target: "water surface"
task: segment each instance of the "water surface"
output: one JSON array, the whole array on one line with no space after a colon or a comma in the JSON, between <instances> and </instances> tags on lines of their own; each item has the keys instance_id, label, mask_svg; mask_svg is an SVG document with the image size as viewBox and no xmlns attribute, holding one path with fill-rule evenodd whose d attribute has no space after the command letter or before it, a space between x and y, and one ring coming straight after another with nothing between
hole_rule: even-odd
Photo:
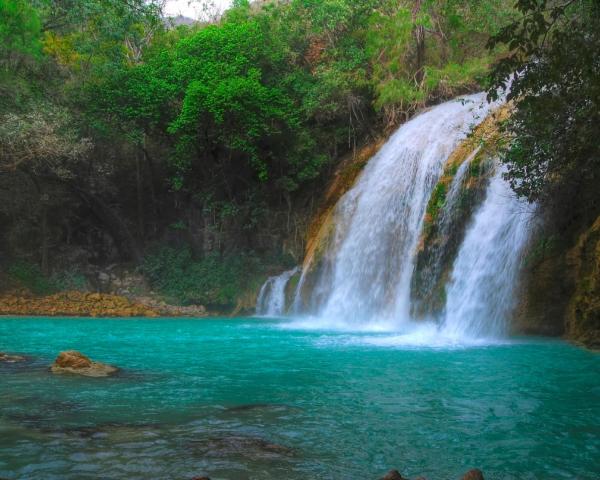
<instances>
[{"instance_id":1,"label":"water surface","mask_svg":"<svg viewBox=\"0 0 600 480\"><path fill-rule=\"evenodd\" d=\"M301 329L279 321L260 319L1 319L0 324L0 351L23 352L35 357L29 364L0 365L0 476L12 479L185 479L208 473L213 479L378 479L389 468L397 468L406 476L425 475L429 480L457 478L474 465L486 472L486 479L596 479L600 477L600 356L557 340L522 338L504 342L466 346L410 344L394 333L340 332ZM61 349L78 349L95 359L124 368L121 376L108 379L91 379L51 375L45 368Z\"/></svg>"}]
</instances>

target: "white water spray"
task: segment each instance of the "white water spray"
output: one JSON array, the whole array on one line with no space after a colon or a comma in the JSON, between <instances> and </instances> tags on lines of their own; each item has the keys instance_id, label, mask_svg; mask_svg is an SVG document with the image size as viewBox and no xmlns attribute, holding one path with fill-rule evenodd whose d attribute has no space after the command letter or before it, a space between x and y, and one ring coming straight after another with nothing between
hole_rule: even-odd
<instances>
[{"instance_id":1,"label":"white water spray","mask_svg":"<svg viewBox=\"0 0 600 480\"><path fill-rule=\"evenodd\" d=\"M257 299L256 308L256 314L266 316L277 316L284 315L286 311L285 289L290 279L300 270L297 266L296 268L286 271L279 275L270 277L267 280L262 286Z\"/></svg>"}]
</instances>

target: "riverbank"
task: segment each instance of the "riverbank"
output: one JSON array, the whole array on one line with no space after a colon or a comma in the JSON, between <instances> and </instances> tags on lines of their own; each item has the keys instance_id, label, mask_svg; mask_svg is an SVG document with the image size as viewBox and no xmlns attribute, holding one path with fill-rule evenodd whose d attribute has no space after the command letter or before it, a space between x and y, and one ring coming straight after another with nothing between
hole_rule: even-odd
<instances>
[{"instance_id":1,"label":"riverbank","mask_svg":"<svg viewBox=\"0 0 600 480\"><path fill-rule=\"evenodd\" d=\"M208 315L206 308L200 305L186 306L169 305L163 301L148 297L128 297L112 294L70 291L44 296L36 296L25 291L0 295L0 315L9 316L57 316L80 317L155 317L164 316L187 317L204 317Z\"/></svg>"}]
</instances>

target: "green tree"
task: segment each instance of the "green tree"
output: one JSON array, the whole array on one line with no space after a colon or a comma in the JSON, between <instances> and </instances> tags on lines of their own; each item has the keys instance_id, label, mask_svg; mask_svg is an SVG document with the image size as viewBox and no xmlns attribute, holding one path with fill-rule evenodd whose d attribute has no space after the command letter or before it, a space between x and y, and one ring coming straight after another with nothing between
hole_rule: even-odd
<instances>
[{"instance_id":1,"label":"green tree","mask_svg":"<svg viewBox=\"0 0 600 480\"><path fill-rule=\"evenodd\" d=\"M508 90L508 98L514 103L515 111L504 128L510 140L504 156L508 169L507 177L518 194L532 201L538 201L567 222L575 215L596 215L600 208L600 200L597 187L600 176L600 148L598 142L600 135L600 3L593 0L573 0L562 2L551 2L543 0L520 0L516 5L522 15L493 38L491 45L507 44L512 52L495 66L492 77L493 83L489 96L496 98L502 89Z\"/></svg>"},{"instance_id":2,"label":"green tree","mask_svg":"<svg viewBox=\"0 0 600 480\"><path fill-rule=\"evenodd\" d=\"M510 19L512 13L506 1L500 0L459 2L454 0L435 1L429 0L387 0L379 4L370 19L367 47L373 70L373 80L376 94L375 107L383 111L388 125L395 125L428 102L451 97L473 89L483 80L494 53L485 49L486 40Z\"/></svg>"}]
</instances>

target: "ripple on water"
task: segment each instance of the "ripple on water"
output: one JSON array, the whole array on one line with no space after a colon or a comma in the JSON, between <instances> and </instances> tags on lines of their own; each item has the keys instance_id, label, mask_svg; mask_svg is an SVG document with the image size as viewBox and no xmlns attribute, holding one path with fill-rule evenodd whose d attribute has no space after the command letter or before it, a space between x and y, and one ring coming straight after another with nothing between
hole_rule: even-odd
<instances>
[{"instance_id":1,"label":"ripple on water","mask_svg":"<svg viewBox=\"0 0 600 480\"><path fill-rule=\"evenodd\" d=\"M378 478L392 467L411 477L456 478L475 465L491 480L554 479L594 480L599 477L600 437L600 360L598 355L558 341L515 339L505 342L455 342L451 339L432 342L436 330L429 324L402 331L343 331L307 329L277 321L255 319L201 320L0 319L2 349L28 353L41 360L34 370L4 369L0 371L0 478L79 480L83 478L131 479L154 478L190 478L200 475L235 479ZM98 380L49 376L46 368L58 351L72 348L141 376Z\"/></svg>"}]
</instances>

